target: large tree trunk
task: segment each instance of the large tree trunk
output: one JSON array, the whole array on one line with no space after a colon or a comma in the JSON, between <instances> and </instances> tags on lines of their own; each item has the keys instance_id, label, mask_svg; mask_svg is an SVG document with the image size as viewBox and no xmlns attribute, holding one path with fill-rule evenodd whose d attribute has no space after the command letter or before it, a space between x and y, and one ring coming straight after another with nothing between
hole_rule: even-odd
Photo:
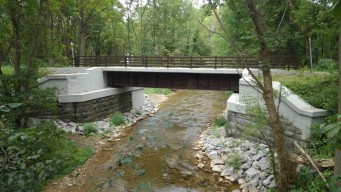
<instances>
[{"instance_id":1,"label":"large tree trunk","mask_svg":"<svg viewBox=\"0 0 341 192\"><path fill-rule=\"evenodd\" d=\"M263 78L264 82L263 93L263 97L269 116L270 125L272 129L274 137L274 146L276 153L277 151L279 165L278 170L273 170L278 188L282 191L286 191L291 188L294 183L296 179L296 168L295 164L291 161L289 157L289 153L285 145L285 141L283 128L273 99L272 77L269 63L267 62L268 58L268 51L267 44L265 40L265 28L259 13L254 4L252 0L246 0L249 12L253 21L257 34L260 46L260 56L259 60L262 61L263 67L262 65Z\"/></svg>"},{"instance_id":2,"label":"large tree trunk","mask_svg":"<svg viewBox=\"0 0 341 192\"><path fill-rule=\"evenodd\" d=\"M340 19L340 24L339 41L339 51L338 55L339 71L339 83L338 100L338 114L341 114L341 21ZM335 151L335 166L334 168L335 176L341 177L341 149L336 148ZM341 188L341 178L338 183L338 184ZM341 122L341 118L339 118L338 121Z\"/></svg>"}]
</instances>

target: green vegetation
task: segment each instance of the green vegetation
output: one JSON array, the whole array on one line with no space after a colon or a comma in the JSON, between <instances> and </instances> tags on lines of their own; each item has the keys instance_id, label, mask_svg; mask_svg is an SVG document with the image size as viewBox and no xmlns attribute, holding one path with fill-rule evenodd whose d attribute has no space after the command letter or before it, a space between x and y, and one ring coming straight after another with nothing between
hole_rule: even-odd
<instances>
[{"instance_id":1,"label":"green vegetation","mask_svg":"<svg viewBox=\"0 0 341 192\"><path fill-rule=\"evenodd\" d=\"M168 96L169 95L173 93L174 92L170 89L166 88L145 88L144 90L145 94L160 94Z\"/></svg>"},{"instance_id":2,"label":"green vegetation","mask_svg":"<svg viewBox=\"0 0 341 192\"><path fill-rule=\"evenodd\" d=\"M98 128L93 124L91 123L87 123L83 125L84 133L86 135L90 135L92 133L94 134L98 132Z\"/></svg>"},{"instance_id":3,"label":"green vegetation","mask_svg":"<svg viewBox=\"0 0 341 192\"><path fill-rule=\"evenodd\" d=\"M225 118L221 116L217 117L213 120L213 126L216 127L226 126L227 122Z\"/></svg>"},{"instance_id":4,"label":"green vegetation","mask_svg":"<svg viewBox=\"0 0 341 192\"><path fill-rule=\"evenodd\" d=\"M40 191L44 183L49 179L71 172L74 168L83 163L91 156L92 152L90 148L81 148L69 140L67 135L55 127L53 123L47 121L33 125L29 128L16 130L5 128L0 128L0 184L0 191Z\"/></svg>"},{"instance_id":5,"label":"green vegetation","mask_svg":"<svg viewBox=\"0 0 341 192\"><path fill-rule=\"evenodd\" d=\"M116 112L110 117L109 121L111 125L116 126L123 125L125 123L124 118L124 117L120 112Z\"/></svg>"},{"instance_id":6,"label":"green vegetation","mask_svg":"<svg viewBox=\"0 0 341 192\"><path fill-rule=\"evenodd\" d=\"M334 60L330 59L323 58L319 60L316 67L314 67L314 70L320 71L335 72L337 71L338 67L338 65Z\"/></svg>"},{"instance_id":7,"label":"green vegetation","mask_svg":"<svg viewBox=\"0 0 341 192\"><path fill-rule=\"evenodd\" d=\"M232 167L236 170L238 170L240 167L242 163L242 159L240 155L237 153L233 152L231 153L230 153L228 157L229 157L226 161L225 163L231 167Z\"/></svg>"},{"instance_id":8,"label":"green vegetation","mask_svg":"<svg viewBox=\"0 0 341 192\"><path fill-rule=\"evenodd\" d=\"M318 73L310 74L303 73L298 75L288 77L287 75L276 75L273 79L282 83L289 88L293 92L301 97L310 104L317 108L325 109L329 111L333 114L337 113L338 83L338 76L336 73L326 74L320 74Z\"/></svg>"}]
</instances>

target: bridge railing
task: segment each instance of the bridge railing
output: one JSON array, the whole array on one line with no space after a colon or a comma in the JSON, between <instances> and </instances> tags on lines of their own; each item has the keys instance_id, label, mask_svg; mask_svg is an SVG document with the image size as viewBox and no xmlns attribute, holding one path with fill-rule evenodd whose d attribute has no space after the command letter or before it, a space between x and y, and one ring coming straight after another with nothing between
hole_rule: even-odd
<instances>
[{"instance_id":1,"label":"bridge railing","mask_svg":"<svg viewBox=\"0 0 341 192\"><path fill-rule=\"evenodd\" d=\"M75 66L85 66L89 67L94 66L110 66L133 67L154 67L177 68L177 67L184 68L242 68L247 67L256 68L260 67L260 63L257 59L251 58L242 59L236 56L79 56L75 58ZM269 58L268 62L270 62L272 68L299 68L298 64L293 57L287 56L276 55Z\"/></svg>"}]
</instances>

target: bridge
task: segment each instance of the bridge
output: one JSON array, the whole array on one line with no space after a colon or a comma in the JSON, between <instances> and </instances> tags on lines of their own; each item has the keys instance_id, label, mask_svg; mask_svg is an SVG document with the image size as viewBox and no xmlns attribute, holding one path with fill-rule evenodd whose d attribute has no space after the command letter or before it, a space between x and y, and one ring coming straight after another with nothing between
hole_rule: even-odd
<instances>
[{"instance_id":1,"label":"bridge","mask_svg":"<svg viewBox=\"0 0 341 192\"><path fill-rule=\"evenodd\" d=\"M81 66L90 67L105 67L110 66L133 67L153 67L176 68L215 68L213 69L222 68L243 68L247 67L252 68L259 68L259 60L253 57L246 57L242 58L237 56L79 56L75 58L75 66L77 67ZM292 68L296 69L299 67L299 63L297 61L293 56L283 55L271 55L267 61L271 66L273 68L279 68L288 69L288 70Z\"/></svg>"},{"instance_id":2,"label":"bridge","mask_svg":"<svg viewBox=\"0 0 341 192\"><path fill-rule=\"evenodd\" d=\"M152 87L163 88L186 89L221 90L231 90L238 93L238 83L242 69L246 67L255 68L260 68L259 60L253 58L242 58L235 56L147 56L80 56L75 59L75 66L102 67L106 75L107 83L108 87ZM294 68L299 68L293 57L276 55L278 56L271 56L268 61L273 68L283 68L287 69Z\"/></svg>"},{"instance_id":3,"label":"bridge","mask_svg":"<svg viewBox=\"0 0 341 192\"><path fill-rule=\"evenodd\" d=\"M237 57L204 57L136 56L86 56L86 57L76 57L76 66L83 66L84 68L79 67L62 69L39 80L40 88L52 87L56 87L58 91L58 110L57 114L59 118L83 122L92 121L117 111L125 112L133 108L139 108L143 103L144 98L143 87L151 87L181 89L224 90L228 90L238 93L240 88L239 84L244 66L259 68L259 61L249 58L241 59ZM288 69L298 67L292 58L276 56L278 57L270 57L269 61L274 68L284 68Z\"/></svg>"}]
</instances>

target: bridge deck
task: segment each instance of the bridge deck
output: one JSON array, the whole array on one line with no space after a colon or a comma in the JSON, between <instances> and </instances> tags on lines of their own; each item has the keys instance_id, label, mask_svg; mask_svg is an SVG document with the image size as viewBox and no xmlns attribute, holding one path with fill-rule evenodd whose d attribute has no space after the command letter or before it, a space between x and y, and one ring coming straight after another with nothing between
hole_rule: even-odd
<instances>
[{"instance_id":1,"label":"bridge deck","mask_svg":"<svg viewBox=\"0 0 341 192\"><path fill-rule=\"evenodd\" d=\"M133 67L153 67L176 68L242 68L249 67L252 68L256 68L260 67L259 61L254 58L242 58L235 56L194 56L129 56L80 56L75 58L75 66L110 66ZM284 68L288 69L293 68L298 68L299 64L294 58L290 56L277 55L275 56L270 56L270 58L266 61L270 63L272 68Z\"/></svg>"},{"instance_id":2,"label":"bridge deck","mask_svg":"<svg viewBox=\"0 0 341 192\"><path fill-rule=\"evenodd\" d=\"M186 89L216 90L230 90L238 93L239 86L238 83L243 69L209 69L197 68L193 69L185 68L173 68L151 67L147 68L141 67L103 67L102 69L105 74L107 81L107 85L110 87L123 87L127 86L132 87L154 87L163 88Z\"/></svg>"}]
</instances>

